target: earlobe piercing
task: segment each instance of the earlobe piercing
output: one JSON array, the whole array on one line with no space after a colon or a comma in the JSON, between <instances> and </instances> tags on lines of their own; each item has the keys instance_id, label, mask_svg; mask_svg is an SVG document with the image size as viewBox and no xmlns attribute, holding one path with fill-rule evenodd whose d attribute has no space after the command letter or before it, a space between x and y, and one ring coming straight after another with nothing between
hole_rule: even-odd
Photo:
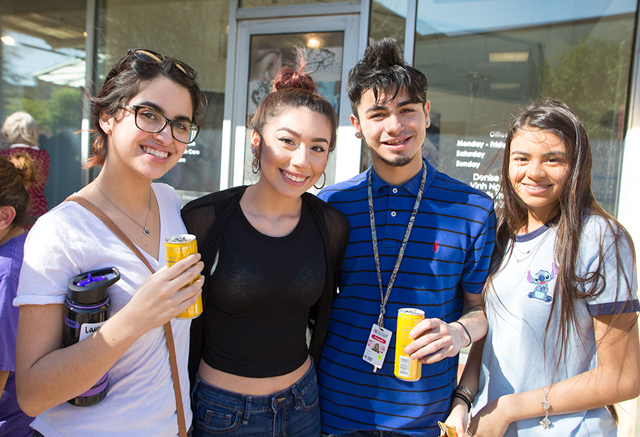
<instances>
[{"instance_id":1,"label":"earlobe piercing","mask_svg":"<svg viewBox=\"0 0 640 437\"><path fill-rule=\"evenodd\" d=\"M362 137L362 136L361 132L357 131L355 134L355 137L359 139L363 138Z\"/></svg>"}]
</instances>

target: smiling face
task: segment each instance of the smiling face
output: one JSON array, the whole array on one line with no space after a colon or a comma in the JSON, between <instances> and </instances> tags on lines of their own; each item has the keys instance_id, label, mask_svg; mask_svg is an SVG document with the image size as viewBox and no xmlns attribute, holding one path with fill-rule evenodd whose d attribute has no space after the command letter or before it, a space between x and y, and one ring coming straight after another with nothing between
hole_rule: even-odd
<instances>
[{"instance_id":1,"label":"smiling face","mask_svg":"<svg viewBox=\"0 0 640 437\"><path fill-rule=\"evenodd\" d=\"M511 142L509 160L509 175L510 181L516 193L527 206L529 218L527 232L530 232L545 224L558 213L559 199L565 184L569 171L569 160L567 148L559 137L549 132L524 128L517 133Z\"/></svg>"},{"instance_id":2,"label":"smiling face","mask_svg":"<svg viewBox=\"0 0 640 437\"><path fill-rule=\"evenodd\" d=\"M370 152L376 173L386 181L392 183L404 182L414 176L422 168L422 161L421 148L425 138L427 125L429 118L430 103L428 100L424 105L418 102L412 102L409 94L405 89L401 89L393 100L387 101L392 96L385 92L379 92L377 102L373 90L369 89L363 94L357 109L358 117L351 115L351 121L357 132L361 134Z\"/></svg>"},{"instance_id":3,"label":"smiling face","mask_svg":"<svg viewBox=\"0 0 640 437\"><path fill-rule=\"evenodd\" d=\"M314 112L304 107L290 108L273 119L265 126L261 139L260 134L254 130L251 136L252 149L258 150L260 160L260 169L261 175L258 184L280 195L293 198L299 197L316 183L324 171L327 163L329 146L331 138L331 124L325 116Z\"/></svg>"},{"instance_id":4,"label":"smiling face","mask_svg":"<svg viewBox=\"0 0 640 437\"><path fill-rule=\"evenodd\" d=\"M135 121L135 111L123 108L114 118L104 113L100 119L101 128L108 136L108 152L104 167L112 168L127 172L135 176L153 180L161 177L176 164L186 149L187 145L174 139L171 133L171 127L168 123L161 132L153 133L145 132L137 127ZM165 77L159 77L141 86L141 91L125 104L131 106L138 105L153 109L172 120L182 120L191 121L191 115L193 111L192 101L188 89L177 83ZM144 116L145 111L141 111L140 116Z\"/></svg>"}]
</instances>

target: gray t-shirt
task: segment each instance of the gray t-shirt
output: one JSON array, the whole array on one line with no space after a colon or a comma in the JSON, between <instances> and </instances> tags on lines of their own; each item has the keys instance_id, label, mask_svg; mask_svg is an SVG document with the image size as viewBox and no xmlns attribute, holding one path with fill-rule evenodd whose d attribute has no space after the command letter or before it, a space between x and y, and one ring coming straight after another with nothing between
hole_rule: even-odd
<instances>
[{"instance_id":1,"label":"gray t-shirt","mask_svg":"<svg viewBox=\"0 0 640 437\"><path fill-rule=\"evenodd\" d=\"M638 311L636 270L633 263L632 248L622 241L619 247L622 267L631 287L626 286L625 278L618 276L613 236L602 217L590 216L586 221L581 241L577 270L579 277L597 270L600 258L600 243L603 239L604 260L602 271L606 280L606 289L596 297L576 301L575 309L580 333L573 329L569 336L563 361L558 365L557 337L559 324L560 302L553 306L552 322L545 339L545 329L556 293L555 287L558 269L554 255L557 226L544 226L529 234L515 237L513 251L508 250L500 270L494 278L492 289L488 292L486 300L489 329L483 352L480 386L473 413L503 395L539 389L542 402L542 387L571 377L597 367L597 359L592 316L634 311ZM597 409L570 414L550 416L553 428L544 431L539 422L543 416L514 422L510 425L505 436L616 436L616 426L609 412L603 407Z\"/></svg>"}]
</instances>

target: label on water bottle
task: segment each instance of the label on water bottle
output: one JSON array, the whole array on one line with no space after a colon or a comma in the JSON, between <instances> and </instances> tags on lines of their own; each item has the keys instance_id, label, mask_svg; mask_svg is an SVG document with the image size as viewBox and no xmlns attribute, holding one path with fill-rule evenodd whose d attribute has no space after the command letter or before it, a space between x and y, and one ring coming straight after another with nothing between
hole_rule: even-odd
<instances>
[{"instance_id":1,"label":"label on water bottle","mask_svg":"<svg viewBox=\"0 0 640 437\"><path fill-rule=\"evenodd\" d=\"M102 321L104 322L92 323L86 323L81 325L81 327L79 337L79 341L81 341L92 335L95 332L99 330L99 328L106 322Z\"/></svg>"}]
</instances>

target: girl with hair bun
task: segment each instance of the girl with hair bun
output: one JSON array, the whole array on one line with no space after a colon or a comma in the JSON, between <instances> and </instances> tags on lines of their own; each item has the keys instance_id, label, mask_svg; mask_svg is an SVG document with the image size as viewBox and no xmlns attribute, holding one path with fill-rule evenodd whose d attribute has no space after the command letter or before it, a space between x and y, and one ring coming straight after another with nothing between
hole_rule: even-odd
<instances>
[{"instance_id":1,"label":"girl with hair bun","mask_svg":"<svg viewBox=\"0 0 640 437\"><path fill-rule=\"evenodd\" d=\"M22 226L26 218L30 200L26 187L37 180L36 169L29 155L18 153L9 158L0 155L0 394L0 436L8 436L23 437L32 435L29 424L33 419L22 412L16 399L15 376L15 351L19 309L12 304L17 292L18 279L23 260L24 246L27 233Z\"/></svg>"},{"instance_id":2,"label":"girl with hair bun","mask_svg":"<svg viewBox=\"0 0 640 437\"><path fill-rule=\"evenodd\" d=\"M204 262L203 315L192 323L190 369L193 377L194 437L223 433L228 436L292 435L300 437L320 435L319 393L315 370L324 341L332 298L336 292L338 274L348 239L348 222L341 213L307 192L324 174L328 157L336 142L336 116L332 105L317 93L313 80L304 72L305 60L302 50L298 50L298 68L284 67L272 82L273 92L262 101L251 121L251 146L254 172L260 175L255 185L237 187L203 197L185 205L182 213L187 229L198 238ZM307 342L307 327L312 331L309 346Z\"/></svg>"}]
</instances>

